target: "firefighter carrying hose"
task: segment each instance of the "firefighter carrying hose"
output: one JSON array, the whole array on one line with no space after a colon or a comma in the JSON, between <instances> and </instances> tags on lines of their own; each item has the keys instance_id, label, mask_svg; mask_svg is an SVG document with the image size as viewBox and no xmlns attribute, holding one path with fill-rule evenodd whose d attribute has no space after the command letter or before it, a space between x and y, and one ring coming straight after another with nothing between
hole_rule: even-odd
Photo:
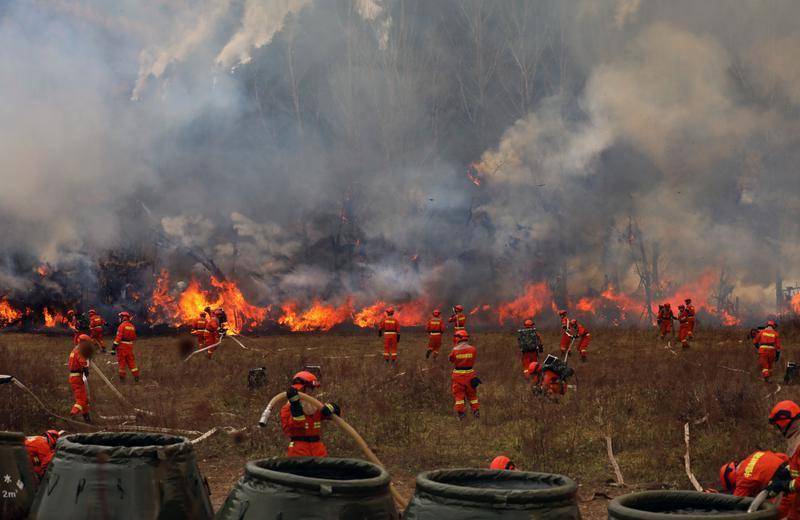
<instances>
[{"instance_id":1,"label":"firefighter carrying hose","mask_svg":"<svg viewBox=\"0 0 800 520\"><path fill-rule=\"evenodd\" d=\"M777 323L773 320L769 320L765 328L758 331L753 340L753 344L757 351L759 364L761 371L762 378L768 383L772 375L774 363L780 360L781 352L781 346L779 333L777 331Z\"/></svg>"},{"instance_id":2,"label":"firefighter carrying hose","mask_svg":"<svg viewBox=\"0 0 800 520\"><path fill-rule=\"evenodd\" d=\"M543 344L532 319L526 319L523 324L523 328L518 330L518 343L521 353L521 358L523 370L523 374L527 377L529 374L529 368L532 363L538 361L538 356L543 350Z\"/></svg>"},{"instance_id":3,"label":"firefighter carrying hose","mask_svg":"<svg viewBox=\"0 0 800 520\"><path fill-rule=\"evenodd\" d=\"M394 309L390 307L385 310L386 316L383 318L378 327L378 335L384 337L384 359L387 364L391 363L394 366L396 366L397 360L397 349L400 338L400 325L398 321L394 316Z\"/></svg>"},{"instance_id":4,"label":"firefighter carrying hose","mask_svg":"<svg viewBox=\"0 0 800 520\"><path fill-rule=\"evenodd\" d=\"M773 479L777 471L783 467L787 466L789 458L785 454L768 451L756 451L740 462L732 461L725 464L720 470L720 480L723 491L731 493L735 496L748 497L754 497L768 486Z\"/></svg>"},{"instance_id":5,"label":"firefighter carrying hose","mask_svg":"<svg viewBox=\"0 0 800 520\"><path fill-rule=\"evenodd\" d=\"M55 452L56 443L59 437L66 432L51 429L46 431L42 436L27 436L24 442L30 462L35 474L40 481L43 478Z\"/></svg>"},{"instance_id":6,"label":"firefighter carrying hose","mask_svg":"<svg viewBox=\"0 0 800 520\"><path fill-rule=\"evenodd\" d=\"M800 424L798 420L800 416L800 407L794 401L784 400L775 405L769 416L769 423L774 426L787 441L787 453L789 457L788 470L781 468L777 470L767 488L771 493L784 493L784 499L781 503L780 512L780 518L788 518L792 520L800 519L800 498L797 491L800 486Z\"/></svg>"},{"instance_id":7,"label":"firefighter carrying hose","mask_svg":"<svg viewBox=\"0 0 800 520\"><path fill-rule=\"evenodd\" d=\"M453 344L456 345L458 344L458 339L457 335L458 331L466 331L466 324L467 318L463 311L464 309L462 305L455 305L452 309L452 313L448 320L449 323L453 323L453 329L454 333L453 340Z\"/></svg>"},{"instance_id":8,"label":"firefighter carrying hose","mask_svg":"<svg viewBox=\"0 0 800 520\"><path fill-rule=\"evenodd\" d=\"M124 311L119 313L120 322L113 345L113 349L117 352L119 381L124 382L126 377L126 369L130 369L135 382L139 383L140 377L140 371L136 364L134 354L134 342L137 336L135 327L131 321L131 313Z\"/></svg>"},{"instance_id":9,"label":"firefighter carrying hose","mask_svg":"<svg viewBox=\"0 0 800 520\"><path fill-rule=\"evenodd\" d=\"M334 403L328 403L319 410L315 410L312 405L302 403L298 394L301 391L307 394L312 394L320 385L316 376L312 372L302 371L294 375L290 386L286 393L289 402L284 405L281 410L281 423L284 434L291 440L287 450L287 457L324 457L328 455L326 447L321 441L322 421L330 419L333 414L340 415L340 407Z\"/></svg>"},{"instance_id":10,"label":"firefighter carrying hose","mask_svg":"<svg viewBox=\"0 0 800 520\"><path fill-rule=\"evenodd\" d=\"M90 336L100 348L102 353L106 354L106 347L104 343L103 333L106 322L103 317L98 314L93 308L88 311L89 316Z\"/></svg>"},{"instance_id":11,"label":"firefighter carrying hose","mask_svg":"<svg viewBox=\"0 0 800 520\"><path fill-rule=\"evenodd\" d=\"M678 309L679 309L678 315L679 329L678 338L681 344L684 349L689 348L689 343L692 338L691 326L689 321L690 317L685 305L679 305Z\"/></svg>"},{"instance_id":12,"label":"firefighter carrying hose","mask_svg":"<svg viewBox=\"0 0 800 520\"><path fill-rule=\"evenodd\" d=\"M201 349L205 347L206 331L206 326L207 316L205 311L201 311L198 317L192 325L191 335L195 337L197 341L197 350Z\"/></svg>"},{"instance_id":13,"label":"firefighter carrying hose","mask_svg":"<svg viewBox=\"0 0 800 520\"><path fill-rule=\"evenodd\" d=\"M70 411L71 416L82 415L85 422L91 423L89 396L84 379L89 377L89 360L92 356L94 343L90 337L86 335L80 335L78 338L78 343L71 352L68 359L68 366L69 374L68 381L72 390L74 399L74 403Z\"/></svg>"},{"instance_id":14,"label":"firefighter carrying hose","mask_svg":"<svg viewBox=\"0 0 800 520\"><path fill-rule=\"evenodd\" d=\"M669 302L659 305L659 310L657 316L657 323L659 327L660 336L662 340L666 338L667 335L673 333L673 322L676 318Z\"/></svg>"},{"instance_id":15,"label":"firefighter carrying hose","mask_svg":"<svg viewBox=\"0 0 800 520\"><path fill-rule=\"evenodd\" d=\"M563 355L569 349L571 342L571 337L568 332L569 326L569 319L567 315L567 311L562 309L558 311L559 318L561 327L562 333L560 340L560 349Z\"/></svg>"},{"instance_id":16,"label":"firefighter carrying hose","mask_svg":"<svg viewBox=\"0 0 800 520\"><path fill-rule=\"evenodd\" d=\"M426 325L426 331L428 334L428 344L426 354L426 358L433 356L434 360L438 358L442 342L442 336L444 332L444 323L440 315L441 315L440 310L437 309L432 312L432 316L428 321Z\"/></svg>"},{"instance_id":17,"label":"firefighter carrying hose","mask_svg":"<svg viewBox=\"0 0 800 520\"><path fill-rule=\"evenodd\" d=\"M457 330L455 336L457 341L448 358L454 367L451 378L451 390L453 395L455 412L460 420L466 416L466 402L468 399L470 407L475 418L479 418L479 403L477 389L481 382L474 369L477 353L476 348L468 343L469 336L466 330Z\"/></svg>"},{"instance_id":18,"label":"firefighter carrying hose","mask_svg":"<svg viewBox=\"0 0 800 520\"><path fill-rule=\"evenodd\" d=\"M223 336L226 334L229 327L228 322L227 315L223 307L215 309L214 314L218 322L220 335Z\"/></svg>"}]
</instances>

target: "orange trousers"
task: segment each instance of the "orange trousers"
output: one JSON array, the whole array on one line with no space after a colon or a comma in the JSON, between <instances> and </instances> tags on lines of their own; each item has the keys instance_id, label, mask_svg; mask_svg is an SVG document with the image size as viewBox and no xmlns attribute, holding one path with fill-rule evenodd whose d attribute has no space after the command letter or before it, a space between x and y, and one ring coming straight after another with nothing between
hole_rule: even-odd
<instances>
[{"instance_id":1,"label":"orange trousers","mask_svg":"<svg viewBox=\"0 0 800 520\"><path fill-rule=\"evenodd\" d=\"M759 348L759 365L761 369L762 378L767 379L772 376L773 368L776 357L776 352L775 348L763 346Z\"/></svg>"},{"instance_id":2,"label":"orange trousers","mask_svg":"<svg viewBox=\"0 0 800 520\"><path fill-rule=\"evenodd\" d=\"M564 395L566 391L566 384L559 380L559 376L555 373L550 371L546 371L543 376L542 385L543 390L549 394Z\"/></svg>"},{"instance_id":3,"label":"orange trousers","mask_svg":"<svg viewBox=\"0 0 800 520\"><path fill-rule=\"evenodd\" d=\"M220 341L220 337L218 333L214 333L205 335L205 346L213 345ZM213 347L206 351L207 358L211 358L213 354L217 347Z\"/></svg>"},{"instance_id":4,"label":"orange trousers","mask_svg":"<svg viewBox=\"0 0 800 520\"><path fill-rule=\"evenodd\" d=\"M453 374L451 389L454 400L454 408L457 413L462 414L466 412L466 401L469 401L470 408L474 412L480 409L477 391L471 384L471 380L477 375L473 372L468 374Z\"/></svg>"},{"instance_id":5,"label":"orange trousers","mask_svg":"<svg viewBox=\"0 0 800 520\"><path fill-rule=\"evenodd\" d=\"M565 333L562 332L562 334L560 342L560 349L562 353L567 352L565 351L569 348L571 341L571 337Z\"/></svg>"},{"instance_id":6,"label":"orange trousers","mask_svg":"<svg viewBox=\"0 0 800 520\"><path fill-rule=\"evenodd\" d=\"M578 347L581 358L585 359L587 356L587 349L591 342L591 335L592 334L588 333L581 337Z\"/></svg>"},{"instance_id":7,"label":"orange trousers","mask_svg":"<svg viewBox=\"0 0 800 520\"><path fill-rule=\"evenodd\" d=\"M681 323L679 327L678 338L684 348L689 348L689 342L692 338L691 328L689 323Z\"/></svg>"},{"instance_id":8,"label":"orange trousers","mask_svg":"<svg viewBox=\"0 0 800 520\"><path fill-rule=\"evenodd\" d=\"M117 356L119 372L119 378L124 379L126 375L126 369L129 369L134 377L139 377L139 370L136 365L133 350L133 346L131 345L120 344L117 348Z\"/></svg>"},{"instance_id":9,"label":"orange trousers","mask_svg":"<svg viewBox=\"0 0 800 520\"><path fill-rule=\"evenodd\" d=\"M72 390L75 402L71 408L70 415L83 415L89 412L89 406L87 390L82 379L72 378L69 382Z\"/></svg>"},{"instance_id":10,"label":"orange trousers","mask_svg":"<svg viewBox=\"0 0 800 520\"><path fill-rule=\"evenodd\" d=\"M532 362L538 362L538 353L535 351L531 351L529 352L522 352L522 363L523 371L526 376L529 375L529 368Z\"/></svg>"},{"instance_id":11,"label":"orange trousers","mask_svg":"<svg viewBox=\"0 0 800 520\"><path fill-rule=\"evenodd\" d=\"M328 454L326 447L322 442L314 442L292 441L289 445L287 451L287 457L326 457Z\"/></svg>"},{"instance_id":12,"label":"orange trousers","mask_svg":"<svg viewBox=\"0 0 800 520\"><path fill-rule=\"evenodd\" d=\"M103 351L105 351L105 347L103 335L103 330L91 330L90 336Z\"/></svg>"},{"instance_id":13,"label":"orange trousers","mask_svg":"<svg viewBox=\"0 0 800 520\"><path fill-rule=\"evenodd\" d=\"M438 357L442 343L442 333L430 333L429 338L427 350L432 352L434 358Z\"/></svg>"},{"instance_id":14,"label":"orange trousers","mask_svg":"<svg viewBox=\"0 0 800 520\"><path fill-rule=\"evenodd\" d=\"M384 359L388 360L390 359L394 361L397 359L397 335L393 333L384 333Z\"/></svg>"},{"instance_id":15,"label":"orange trousers","mask_svg":"<svg viewBox=\"0 0 800 520\"><path fill-rule=\"evenodd\" d=\"M659 323L659 329L661 337L663 338L672 333L673 329L673 325L672 320L664 320Z\"/></svg>"}]
</instances>

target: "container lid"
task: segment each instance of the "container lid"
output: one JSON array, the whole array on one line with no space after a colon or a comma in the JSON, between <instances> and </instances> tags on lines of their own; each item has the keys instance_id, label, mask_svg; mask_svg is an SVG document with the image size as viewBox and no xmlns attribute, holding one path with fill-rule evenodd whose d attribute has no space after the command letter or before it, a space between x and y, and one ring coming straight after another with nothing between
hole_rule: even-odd
<instances>
[{"instance_id":1,"label":"container lid","mask_svg":"<svg viewBox=\"0 0 800 520\"><path fill-rule=\"evenodd\" d=\"M323 494L340 494L363 495L379 493L388 489L390 480L387 472L382 468L374 464L356 459L322 458L311 458L301 457L285 458L276 457L247 462L245 468L246 478L251 478L258 481L267 482L297 489L303 489Z\"/></svg>"},{"instance_id":2,"label":"container lid","mask_svg":"<svg viewBox=\"0 0 800 520\"><path fill-rule=\"evenodd\" d=\"M23 433L17 432L0 431L0 443L5 444L19 444L24 443L25 437Z\"/></svg>"},{"instance_id":3,"label":"container lid","mask_svg":"<svg viewBox=\"0 0 800 520\"><path fill-rule=\"evenodd\" d=\"M499 504L528 504L554 502L573 498L577 491L577 484L569 478L561 475L531 472L464 468L459 469L435 470L421 473L417 477L416 482L417 492L422 492L433 496L469 502Z\"/></svg>"},{"instance_id":4,"label":"container lid","mask_svg":"<svg viewBox=\"0 0 800 520\"><path fill-rule=\"evenodd\" d=\"M608 505L609 517L621 520L708 520L712 518L716 520L736 519L741 520L753 520L777 518L777 511L774 506L766 502L754 513L746 513L753 499L731 495L674 490L660 490L635 493L622 496L615 499Z\"/></svg>"},{"instance_id":5,"label":"container lid","mask_svg":"<svg viewBox=\"0 0 800 520\"><path fill-rule=\"evenodd\" d=\"M141 458L151 457L158 458L164 458L192 452L194 447L185 437L158 434L154 433L116 432L105 432L107 433L74 434L61 437L57 442L57 451L78 455L94 457L101 454L112 459Z\"/></svg>"}]
</instances>

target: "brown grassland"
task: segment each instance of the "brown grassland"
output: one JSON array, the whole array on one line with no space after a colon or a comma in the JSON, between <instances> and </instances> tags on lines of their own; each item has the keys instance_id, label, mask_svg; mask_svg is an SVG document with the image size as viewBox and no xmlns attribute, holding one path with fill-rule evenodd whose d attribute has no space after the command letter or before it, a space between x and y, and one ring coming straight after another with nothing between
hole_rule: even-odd
<instances>
[{"instance_id":1,"label":"brown grassland","mask_svg":"<svg viewBox=\"0 0 800 520\"><path fill-rule=\"evenodd\" d=\"M243 350L228 339L210 361L201 354L181 364L173 336L143 338L135 347L143 382L118 386L136 406L156 413L138 420L139 425L207 431L215 426L250 427L242 436L216 435L196 446L201 468L210 481L215 507L219 506L248 460L284 454L286 443L274 414L267 429L255 426L263 407L272 396L286 388L289 377L305 365L322 365L322 400L340 403L344 418L358 430L383 461L403 494L412 495L414 475L425 469L487 465L495 454L507 454L523 469L565 474L577 480L585 518L603 518L606 497L642 488L690 488L683 466L683 424L692 421L692 465L699 482L716 488L718 466L729 459L744 456L758 448L782 449L782 440L765 422L771 406L780 399L800 398L799 387L767 385L759 381L754 352L742 330L700 330L691 350L667 349L652 331L617 329L595 330L588 364L575 363L577 388L557 403L534 395L522 377L514 332L476 332L472 337L480 353L476 368L484 383L479 389L483 416L460 423L453 415L447 359L425 360L425 336L419 332L402 334L399 368L391 370L380 357L380 340L371 333L274 335L241 338L251 350ZM9 333L0 336L0 372L15 375L60 414L67 414L72 401L67 381L66 361L71 345L68 337ZM36 433L52 426L74 431L76 427L51 419L17 387L0 386L0 429ZM91 377L96 415L115 416L125 411L95 375ZM331 425L324 434L331 455L361 457L354 443ZM610 435L627 487L623 489L608 486L614 480L603 437ZM266 387L252 393L247 387L248 368L266 366L269 379ZM116 370L110 355L94 359L116 385ZM557 349L557 332L543 332L546 351ZM786 359L794 360L793 332L784 339ZM99 426L120 424L98 418Z\"/></svg>"}]
</instances>

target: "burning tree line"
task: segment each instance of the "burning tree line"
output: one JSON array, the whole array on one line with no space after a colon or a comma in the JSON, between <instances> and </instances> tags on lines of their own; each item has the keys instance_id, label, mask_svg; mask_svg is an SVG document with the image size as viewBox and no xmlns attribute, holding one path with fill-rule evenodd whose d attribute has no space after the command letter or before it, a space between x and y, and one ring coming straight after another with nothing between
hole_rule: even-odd
<instances>
[{"instance_id":1,"label":"burning tree line","mask_svg":"<svg viewBox=\"0 0 800 520\"><path fill-rule=\"evenodd\" d=\"M175 281L167 269L160 269L150 287L133 289L134 285L117 280L125 288L110 305L101 298L93 303L91 298L44 298L39 294L35 303L4 297L0 301L0 326L30 329L64 327L66 311L71 308L84 312L94 306L101 312L113 313L125 308L133 311L140 322L145 322L154 328L175 328L191 323L205 307L224 308L233 327L237 330L325 331L343 327L371 328L380 320L386 308L393 305L403 326L412 327L424 325L433 309L440 308L446 313L452 303L464 303L472 323L486 327L513 326L525 318L534 317L544 324L555 323L556 309L567 308L571 314L597 324L639 326L653 323L656 306L662 301L680 301L691 296L707 322L727 326L739 325L741 321L736 304L730 305L731 287L725 283L725 272L706 271L699 278L680 285L666 283L643 291L641 286L633 293L626 293L607 280L605 287L579 296L568 296L565 302L558 294L560 282L539 281L525 284L516 298L505 301L475 302L443 302L430 295L399 302L382 300L364 302L353 296L338 300L315 298L310 301L287 299L278 303L257 304L248 299L237 282L227 278L222 279L212 274L192 277L189 282ZM36 269L37 275L44 279L55 275L48 266ZM137 271L142 265L130 264L131 271Z\"/></svg>"}]
</instances>

